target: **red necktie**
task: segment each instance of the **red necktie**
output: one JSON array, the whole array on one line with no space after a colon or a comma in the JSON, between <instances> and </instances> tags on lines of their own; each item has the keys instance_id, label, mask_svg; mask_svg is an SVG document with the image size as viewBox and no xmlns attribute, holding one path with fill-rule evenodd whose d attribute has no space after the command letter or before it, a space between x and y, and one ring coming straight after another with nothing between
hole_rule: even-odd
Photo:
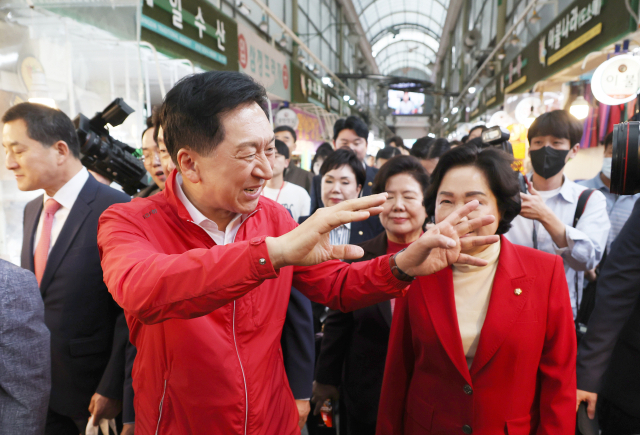
<instances>
[{"instance_id":1,"label":"red necktie","mask_svg":"<svg viewBox=\"0 0 640 435\"><path fill-rule=\"evenodd\" d=\"M58 202L51 198L45 202L43 213L44 213L44 217L41 235L35 250L34 263L35 275L40 285L46 266L50 247L51 233L54 216L61 206Z\"/></svg>"}]
</instances>

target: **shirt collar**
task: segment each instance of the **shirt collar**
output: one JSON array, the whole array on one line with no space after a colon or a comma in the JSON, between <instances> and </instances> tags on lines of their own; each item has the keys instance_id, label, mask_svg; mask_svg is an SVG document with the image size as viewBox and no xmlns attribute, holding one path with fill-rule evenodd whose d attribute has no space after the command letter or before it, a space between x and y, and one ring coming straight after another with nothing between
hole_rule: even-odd
<instances>
[{"instance_id":1,"label":"shirt collar","mask_svg":"<svg viewBox=\"0 0 640 435\"><path fill-rule=\"evenodd\" d=\"M79 194L89 177L87 169L83 166L77 174L75 175L56 192L53 197L48 196L45 191L44 198L44 204L48 199L52 198L63 207L70 209L72 208Z\"/></svg>"},{"instance_id":2,"label":"shirt collar","mask_svg":"<svg viewBox=\"0 0 640 435\"><path fill-rule=\"evenodd\" d=\"M577 194L575 188L576 184L563 175L563 183L560 189L559 194L561 196L568 202L573 203L577 201ZM528 178L531 182L533 173L528 173Z\"/></svg>"},{"instance_id":3,"label":"shirt collar","mask_svg":"<svg viewBox=\"0 0 640 435\"><path fill-rule=\"evenodd\" d=\"M191 218L194 223L200 227L203 222L207 222L209 226L214 226L215 231L219 229L216 223L205 216L188 200L182 189L182 185L183 181L180 172L176 176L176 195L185 207ZM247 217L240 214L237 214L228 225L227 228L233 228L237 220L241 219L242 222Z\"/></svg>"}]
</instances>

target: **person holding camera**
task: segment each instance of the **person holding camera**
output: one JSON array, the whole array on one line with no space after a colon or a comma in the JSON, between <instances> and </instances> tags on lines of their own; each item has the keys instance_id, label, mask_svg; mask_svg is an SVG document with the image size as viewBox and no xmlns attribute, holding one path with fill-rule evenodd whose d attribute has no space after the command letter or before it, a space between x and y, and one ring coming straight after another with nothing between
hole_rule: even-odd
<instances>
[{"instance_id":1,"label":"person holding camera","mask_svg":"<svg viewBox=\"0 0 640 435\"><path fill-rule=\"evenodd\" d=\"M604 195L598 191L589 191L585 192L587 188L571 181L563 175L565 163L577 155L583 131L582 123L563 109L541 114L533 123L528 131L529 149L533 172L526 178L528 193L521 193L522 205L520 215L514 219L511 230L506 235L507 239L513 243L530 247L562 257L572 306L574 319L578 313L582 296L584 273L594 268L602 259L610 226Z\"/></svg>"},{"instance_id":2,"label":"person holding camera","mask_svg":"<svg viewBox=\"0 0 640 435\"><path fill-rule=\"evenodd\" d=\"M418 278L412 284L405 297L396 299L377 420L377 435L461 434L574 434L574 416L576 339L562 261L559 257L513 244L502 236L520 211L519 185L511 167L512 158L505 152L492 148L480 150L471 144L451 150L442 156L431 178L425 199L426 213L435 218L436 225L473 201L480 201L472 217L491 215L497 219L490 225L469 233L465 237L482 236L499 237L499 243L467 248L464 252L484 259L487 265L478 267L455 263L432 275Z\"/></svg>"},{"instance_id":3,"label":"person holding camera","mask_svg":"<svg viewBox=\"0 0 640 435\"><path fill-rule=\"evenodd\" d=\"M121 411L124 376L124 350L129 336L123 311L114 301L104 283L97 243L98 218L112 204L129 202L130 196L97 182L80 162L80 143L73 123L63 112L39 104L21 103L10 108L3 116L3 144L6 155L6 167L14 173L20 191L44 190L44 194L27 204L24 214L24 232L21 262L23 267L35 273L44 303L45 323L51 334L51 391L45 429L47 435L76 435L85 430L90 414L96 420L115 418Z\"/></svg>"}]
</instances>

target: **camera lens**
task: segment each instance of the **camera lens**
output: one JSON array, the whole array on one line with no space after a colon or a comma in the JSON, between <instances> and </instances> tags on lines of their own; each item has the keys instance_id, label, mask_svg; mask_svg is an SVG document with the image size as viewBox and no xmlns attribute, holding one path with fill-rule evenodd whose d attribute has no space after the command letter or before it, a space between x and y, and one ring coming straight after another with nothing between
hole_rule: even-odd
<instances>
[{"instance_id":1,"label":"camera lens","mask_svg":"<svg viewBox=\"0 0 640 435\"><path fill-rule=\"evenodd\" d=\"M640 122L636 121L630 121L615 125L613 132L613 149L611 179L610 191L615 194L630 195L635 194L640 192L640 164L639 153L640 131Z\"/></svg>"}]
</instances>

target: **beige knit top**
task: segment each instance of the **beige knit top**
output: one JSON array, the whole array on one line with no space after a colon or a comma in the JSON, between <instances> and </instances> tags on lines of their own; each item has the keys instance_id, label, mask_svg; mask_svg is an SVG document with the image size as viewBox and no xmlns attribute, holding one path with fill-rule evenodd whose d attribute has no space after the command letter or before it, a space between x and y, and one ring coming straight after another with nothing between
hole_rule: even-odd
<instances>
[{"instance_id":1,"label":"beige knit top","mask_svg":"<svg viewBox=\"0 0 640 435\"><path fill-rule=\"evenodd\" d=\"M470 368L477 349L481 331L486 317L494 278L497 269L500 250L500 242L488 246L484 251L473 256L486 260L489 264L483 267L458 264L453 264L453 281L455 301L458 321L464 354L465 354L468 366Z\"/></svg>"}]
</instances>

